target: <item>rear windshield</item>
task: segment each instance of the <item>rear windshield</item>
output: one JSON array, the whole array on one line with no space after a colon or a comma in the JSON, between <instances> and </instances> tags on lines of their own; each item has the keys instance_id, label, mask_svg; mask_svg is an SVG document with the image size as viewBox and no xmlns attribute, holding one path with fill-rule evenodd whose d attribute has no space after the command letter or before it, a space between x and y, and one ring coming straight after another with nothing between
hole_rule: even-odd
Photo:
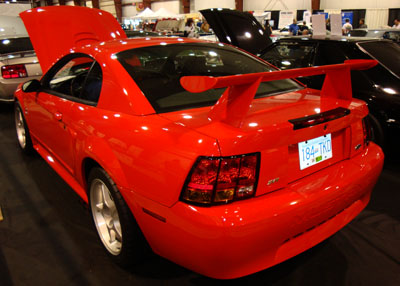
<instances>
[{"instance_id":1,"label":"rear windshield","mask_svg":"<svg viewBox=\"0 0 400 286\"><path fill-rule=\"evenodd\" d=\"M400 79L400 46L394 42L384 41L373 41L369 42L362 42L357 44L364 50L373 58L380 62L385 68L389 70Z\"/></svg>"},{"instance_id":2,"label":"rear windshield","mask_svg":"<svg viewBox=\"0 0 400 286\"><path fill-rule=\"evenodd\" d=\"M198 43L194 44L176 44L164 46L154 46L128 50L117 54L117 58L143 92L157 113L173 111L191 108L214 105L226 88L213 89L200 93L191 93L183 89L179 81L181 77L198 75L205 76L223 76L270 71L274 69L267 64L251 56L236 49L222 44ZM303 88L290 79L261 83L255 97L265 97L290 90Z\"/></svg>"},{"instance_id":3,"label":"rear windshield","mask_svg":"<svg viewBox=\"0 0 400 286\"><path fill-rule=\"evenodd\" d=\"M17 38L1 39L0 42L0 54L8 54L18 52L28 51L32 51L34 50L30 41L29 37L26 37L22 38Z\"/></svg>"}]
</instances>

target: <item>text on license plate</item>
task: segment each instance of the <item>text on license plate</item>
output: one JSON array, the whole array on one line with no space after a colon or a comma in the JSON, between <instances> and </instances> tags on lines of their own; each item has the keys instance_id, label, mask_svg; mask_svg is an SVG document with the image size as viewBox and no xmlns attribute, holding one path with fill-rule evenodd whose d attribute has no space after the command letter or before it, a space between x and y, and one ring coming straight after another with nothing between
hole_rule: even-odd
<instances>
[{"instance_id":1,"label":"text on license plate","mask_svg":"<svg viewBox=\"0 0 400 286\"><path fill-rule=\"evenodd\" d=\"M332 158L332 145L331 134L326 134L326 135L298 143L299 158L300 164L300 169L302 170L312 166L330 158Z\"/></svg>"}]
</instances>

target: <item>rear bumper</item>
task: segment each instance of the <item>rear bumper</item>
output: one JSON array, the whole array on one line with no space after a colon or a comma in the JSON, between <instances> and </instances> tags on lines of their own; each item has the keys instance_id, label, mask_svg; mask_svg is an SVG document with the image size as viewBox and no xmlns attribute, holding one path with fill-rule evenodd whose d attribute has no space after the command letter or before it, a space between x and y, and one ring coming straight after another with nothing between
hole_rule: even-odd
<instances>
[{"instance_id":1,"label":"rear bumper","mask_svg":"<svg viewBox=\"0 0 400 286\"><path fill-rule=\"evenodd\" d=\"M295 182L276 192L222 206L216 206L208 208L193 206L180 202L169 208L161 206L153 202L135 196L127 200L144 234L153 250L158 254L187 268L207 276L220 279L230 279L250 274L275 265L312 247L335 233L352 220L369 202L370 194L380 174L383 164L383 153L377 145L371 143L368 149L362 154L329 167ZM142 210L150 210L165 219L165 221L155 218Z\"/></svg>"}]
</instances>

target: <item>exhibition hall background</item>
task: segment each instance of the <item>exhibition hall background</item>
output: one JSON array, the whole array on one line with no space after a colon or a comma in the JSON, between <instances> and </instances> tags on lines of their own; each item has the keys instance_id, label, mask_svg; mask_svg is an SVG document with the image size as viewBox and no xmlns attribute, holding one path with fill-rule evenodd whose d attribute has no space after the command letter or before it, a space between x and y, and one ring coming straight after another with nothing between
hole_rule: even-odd
<instances>
[{"instance_id":1,"label":"exhibition hall background","mask_svg":"<svg viewBox=\"0 0 400 286\"><path fill-rule=\"evenodd\" d=\"M297 16L298 20L302 20L303 12L307 10L314 13L321 12L332 14L344 12L353 12L353 23L358 23L358 19L365 18L367 24L369 28L380 28L392 26L394 19L400 18L400 0L361 0L352 1L342 0L287 0L283 1L279 0L221 0L217 1L213 0L113 0L75 0L71 1L63 0L32 0L33 6L68 5L75 5L91 7L96 7L109 12L122 22L140 13L143 8L150 7L154 12L163 7L174 14L193 13L203 9L214 8L229 8L234 9L240 7L245 11L270 11L272 20L276 23L276 30L278 27L280 11L292 11ZM16 15L21 11L29 9L32 5L28 0L25 4L0 4L0 15ZM25 3L20 1L15 0L19 3Z\"/></svg>"}]
</instances>

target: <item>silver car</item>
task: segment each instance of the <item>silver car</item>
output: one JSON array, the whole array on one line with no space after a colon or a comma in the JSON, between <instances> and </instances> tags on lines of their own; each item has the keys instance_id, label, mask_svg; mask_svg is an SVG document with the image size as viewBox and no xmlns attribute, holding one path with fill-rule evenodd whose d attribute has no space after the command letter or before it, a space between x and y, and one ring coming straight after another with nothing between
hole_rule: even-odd
<instances>
[{"instance_id":1,"label":"silver car","mask_svg":"<svg viewBox=\"0 0 400 286\"><path fill-rule=\"evenodd\" d=\"M23 23L19 17L4 16L0 16L0 101L13 101L13 94L19 84L29 80L41 77L42 72L35 53Z\"/></svg>"},{"instance_id":2,"label":"silver car","mask_svg":"<svg viewBox=\"0 0 400 286\"><path fill-rule=\"evenodd\" d=\"M0 43L0 101L13 101L13 94L19 84L32 79L39 78L43 74L39 64L35 53L30 42L29 37L22 37L12 36L14 37L0 36Z\"/></svg>"},{"instance_id":3,"label":"silver car","mask_svg":"<svg viewBox=\"0 0 400 286\"><path fill-rule=\"evenodd\" d=\"M358 29L355 29L350 31L349 36L356 37L367 37L384 39L388 39L400 44L400 30L398 29L391 28L383 29L375 29L362 28Z\"/></svg>"}]
</instances>

